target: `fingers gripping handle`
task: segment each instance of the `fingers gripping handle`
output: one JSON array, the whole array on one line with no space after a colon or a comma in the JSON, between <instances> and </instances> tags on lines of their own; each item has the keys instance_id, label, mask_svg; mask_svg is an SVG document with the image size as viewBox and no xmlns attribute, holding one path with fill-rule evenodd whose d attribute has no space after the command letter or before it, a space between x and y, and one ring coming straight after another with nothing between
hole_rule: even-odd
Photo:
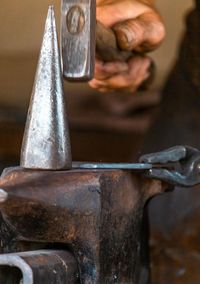
<instances>
[{"instance_id":1,"label":"fingers gripping handle","mask_svg":"<svg viewBox=\"0 0 200 284\"><path fill-rule=\"evenodd\" d=\"M124 52L119 50L117 46L117 41L114 32L98 22L96 22L95 1L91 0L78 1L76 0L62 0L61 17L61 39L62 53L63 73L65 78L69 80L87 81L93 78L94 72L95 49L102 60L106 62L111 61L125 61L132 56L132 52Z\"/></svg>"},{"instance_id":2,"label":"fingers gripping handle","mask_svg":"<svg viewBox=\"0 0 200 284\"><path fill-rule=\"evenodd\" d=\"M134 56L134 52L122 50L118 47L117 40L115 33L111 28L108 28L98 21L97 20L96 27L96 48L97 54L100 58L101 59L106 62L115 61L126 61L130 58ZM142 84L141 89L146 89L152 82L154 80L156 68L154 62L152 61L148 71L149 72L149 76L147 80Z\"/></svg>"},{"instance_id":3,"label":"fingers gripping handle","mask_svg":"<svg viewBox=\"0 0 200 284\"><path fill-rule=\"evenodd\" d=\"M103 61L107 62L112 61L127 61L129 58L133 56L133 53L129 51L123 51L118 48L117 41L115 34L113 30L104 26L103 24L98 21L97 20L96 27L96 49L97 53Z\"/></svg>"},{"instance_id":4,"label":"fingers gripping handle","mask_svg":"<svg viewBox=\"0 0 200 284\"><path fill-rule=\"evenodd\" d=\"M95 49L102 60L106 62L113 61L126 61L133 56L133 53L129 51L123 51L118 48L117 41L114 31L106 27L98 21L96 23L96 5L95 0L62 0L61 17L61 35L62 57L63 73L65 78L72 81L88 81L92 79L94 75L95 53ZM154 65L152 64L149 70L150 75L148 79L148 82L152 81L155 71Z\"/></svg>"}]
</instances>

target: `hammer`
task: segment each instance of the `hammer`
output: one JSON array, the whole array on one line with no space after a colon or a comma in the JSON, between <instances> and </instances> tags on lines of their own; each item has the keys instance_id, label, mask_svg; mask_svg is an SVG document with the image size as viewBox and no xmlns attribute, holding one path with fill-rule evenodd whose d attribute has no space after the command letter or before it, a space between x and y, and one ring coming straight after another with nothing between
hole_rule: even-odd
<instances>
[{"instance_id":1,"label":"hammer","mask_svg":"<svg viewBox=\"0 0 200 284\"><path fill-rule=\"evenodd\" d=\"M66 79L70 81L88 81L92 79L94 75L95 50L96 48L97 53L104 62L115 61L126 61L135 54L130 51L126 51L122 50L118 47L116 35L112 29L106 27L101 23L96 20L96 9L95 0L62 0L61 17L61 36L62 56L63 74ZM151 74L145 83L145 88L152 81L155 71L155 66L152 62L149 72Z\"/></svg>"}]
</instances>

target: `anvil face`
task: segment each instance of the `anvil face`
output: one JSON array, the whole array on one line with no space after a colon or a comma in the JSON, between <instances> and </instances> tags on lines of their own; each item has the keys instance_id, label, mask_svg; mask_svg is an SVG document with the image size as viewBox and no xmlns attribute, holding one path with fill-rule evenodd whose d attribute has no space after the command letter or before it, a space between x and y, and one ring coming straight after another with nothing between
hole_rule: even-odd
<instances>
[{"instance_id":1,"label":"anvil face","mask_svg":"<svg viewBox=\"0 0 200 284\"><path fill-rule=\"evenodd\" d=\"M27 243L32 242L47 244L58 244L66 246L73 252L79 264L80 274L83 283L129 283L137 283L141 267L141 225L143 213L143 208L148 198L165 190L160 181L146 180L138 174L130 171L110 170L96 170L48 171L33 171L16 168L5 172L0 181L0 186L8 195L7 200L0 204L0 208L4 224L11 230L10 243L23 241ZM2 239L5 232L1 231Z\"/></svg>"}]
</instances>

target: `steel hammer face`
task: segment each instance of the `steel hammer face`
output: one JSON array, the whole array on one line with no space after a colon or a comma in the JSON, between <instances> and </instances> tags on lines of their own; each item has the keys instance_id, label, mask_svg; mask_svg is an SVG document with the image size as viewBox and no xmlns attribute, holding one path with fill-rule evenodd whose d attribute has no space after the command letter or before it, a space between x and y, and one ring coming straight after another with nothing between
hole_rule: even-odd
<instances>
[{"instance_id":1,"label":"steel hammer face","mask_svg":"<svg viewBox=\"0 0 200 284\"><path fill-rule=\"evenodd\" d=\"M64 77L70 81L87 81L93 78L94 71L95 49L95 40L96 18L96 5L95 0L62 0L61 17L61 41L62 57L63 73Z\"/></svg>"}]
</instances>

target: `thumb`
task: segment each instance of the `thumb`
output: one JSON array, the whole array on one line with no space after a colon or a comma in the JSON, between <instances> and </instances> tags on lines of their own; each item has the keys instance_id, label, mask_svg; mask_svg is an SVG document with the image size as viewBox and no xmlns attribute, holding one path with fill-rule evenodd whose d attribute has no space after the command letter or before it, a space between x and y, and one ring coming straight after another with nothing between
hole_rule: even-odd
<instances>
[{"instance_id":1,"label":"thumb","mask_svg":"<svg viewBox=\"0 0 200 284\"><path fill-rule=\"evenodd\" d=\"M123 50L131 50L139 52L147 52L152 50L156 48L163 40L165 36L165 30L164 25L160 17L157 13L153 11L154 12L149 12L141 15L134 19L124 21L114 25L113 29L116 34L119 47Z\"/></svg>"}]
</instances>

